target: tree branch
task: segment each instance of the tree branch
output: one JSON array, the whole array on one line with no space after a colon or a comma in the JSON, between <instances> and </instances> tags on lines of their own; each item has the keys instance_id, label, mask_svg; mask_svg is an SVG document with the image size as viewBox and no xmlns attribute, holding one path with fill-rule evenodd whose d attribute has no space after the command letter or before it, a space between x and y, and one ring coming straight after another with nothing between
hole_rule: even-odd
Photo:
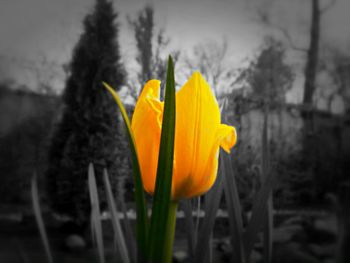
<instances>
[{"instance_id":1,"label":"tree branch","mask_svg":"<svg viewBox=\"0 0 350 263\"><path fill-rule=\"evenodd\" d=\"M305 53L308 51L307 48L300 47L296 45L291 36L288 30L280 25L273 23L266 12L262 10L258 10L257 13L258 17L258 21L266 25L281 32L283 35L287 40L292 49L296 50L297 51Z\"/></svg>"},{"instance_id":2,"label":"tree branch","mask_svg":"<svg viewBox=\"0 0 350 263\"><path fill-rule=\"evenodd\" d=\"M276 27L274 28L280 31L288 41L292 49L293 49L300 52L304 52L306 53L308 51L307 48L300 47L295 44L288 30L287 29L282 27L283 26L275 25L270 25L272 26Z\"/></svg>"},{"instance_id":3,"label":"tree branch","mask_svg":"<svg viewBox=\"0 0 350 263\"><path fill-rule=\"evenodd\" d=\"M329 10L336 2L336 0L330 0L330 2L322 8L320 9L320 13L322 14Z\"/></svg>"}]
</instances>

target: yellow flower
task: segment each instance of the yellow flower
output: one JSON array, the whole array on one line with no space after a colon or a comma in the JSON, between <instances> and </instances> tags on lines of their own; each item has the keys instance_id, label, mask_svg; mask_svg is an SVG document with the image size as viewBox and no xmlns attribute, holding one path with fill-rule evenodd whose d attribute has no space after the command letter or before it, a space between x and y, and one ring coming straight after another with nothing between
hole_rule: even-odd
<instances>
[{"instance_id":1,"label":"yellow flower","mask_svg":"<svg viewBox=\"0 0 350 263\"><path fill-rule=\"evenodd\" d=\"M214 183L217 175L219 150L220 145L228 154L236 142L236 133L235 128L221 123L219 106L208 84L203 78L199 72L195 72L185 85L176 93L176 111L173 178L172 183L172 199L176 200L184 198L189 198L200 195L208 191ZM131 126L133 131L140 164L143 183L145 189L148 193L153 194L155 187L163 111L164 103L160 101L159 97L160 81L156 80L151 80L146 83L136 104Z\"/></svg>"}]
</instances>

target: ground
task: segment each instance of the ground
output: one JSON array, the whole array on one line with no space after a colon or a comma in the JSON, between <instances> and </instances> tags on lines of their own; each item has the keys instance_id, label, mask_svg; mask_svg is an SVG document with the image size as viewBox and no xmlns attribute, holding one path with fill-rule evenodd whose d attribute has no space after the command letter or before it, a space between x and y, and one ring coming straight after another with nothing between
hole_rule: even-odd
<instances>
[{"instance_id":1,"label":"ground","mask_svg":"<svg viewBox=\"0 0 350 263\"><path fill-rule=\"evenodd\" d=\"M309 263L318 262L335 262L334 257L336 250L336 218L330 214L323 211L318 211L300 210L299 212L281 213L275 213L274 244L274 258L273 262ZM42 242L40 238L34 217L30 215L24 217L19 221L19 217L8 218L0 217L0 262L16 263L31 262L42 263L47 262ZM80 263L98 262L96 255L96 251L91 244L87 244L86 248L80 250L76 248L73 252L65 246L66 239L71 233L71 229L63 227L62 223L47 215L44 219L46 223L50 245L51 245L55 262L66 263L71 263L75 262ZM214 229L212 263L227 262L231 251L229 243L229 231L227 218L223 217L217 219ZM178 218L177 225L174 252L177 262L190 262L186 259L187 253L187 243L184 219ZM112 227L108 219L103 221L106 262L118 262L114 255L113 244ZM261 256L260 251L262 251L261 243L257 242L256 247L251 259L252 262L261 262Z\"/></svg>"}]
</instances>

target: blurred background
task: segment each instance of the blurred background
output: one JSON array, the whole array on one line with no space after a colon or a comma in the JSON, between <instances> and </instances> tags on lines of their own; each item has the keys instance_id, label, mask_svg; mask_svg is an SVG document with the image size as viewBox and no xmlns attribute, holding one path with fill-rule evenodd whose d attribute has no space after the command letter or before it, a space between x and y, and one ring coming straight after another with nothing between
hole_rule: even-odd
<instances>
[{"instance_id":1,"label":"blurred background","mask_svg":"<svg viewBox=\"0 0 350 263\"><path fill-rule=\"evenodd\" d=\"M86 183L88 163L93 162L96 168L97 182L101 184L102 169L107 166L118 205L131 214L134 208L131 166L124 127L114 102L101 85L105 80L119 92L131 117L138 96L147 80L155 78L165 83L166 64L169 53L174 57L177 89L181 87L195 70L200 71L211 87L223 111L223 122L235 126L238 133L238 142L231 154L232 170L236 180L244 218L249 216L254 198L262 183L262 138L264 122L267 123L270 170L277 180L273 192L273 202L275 223L274 238L274 262L335 262L338 239L349 234L350 180L345 170L349 170L350 136L350 2L346 0L197 0L178 1L96 0L29 0L5 0L0 3L0 124L0 262L23 262L20 258L30 258L29 262L45 262L33 215L30 193L30 180L33 174L37 174L41 204L50 237L63 262L84 262L90 254L78 255L76 250L90 251L86 234L90 213L88 190ZM214 262L226 262L230 249L228 244L226 203L223 197L214 230L215 249ZM179 222L176 251L181 251L185 230ZM205 201L204 197L193 201L194 208ZM252 262L261 262L258 251ZM106 210L106 201L101 198L101 208Z\"/></svg>"}]
</instances>

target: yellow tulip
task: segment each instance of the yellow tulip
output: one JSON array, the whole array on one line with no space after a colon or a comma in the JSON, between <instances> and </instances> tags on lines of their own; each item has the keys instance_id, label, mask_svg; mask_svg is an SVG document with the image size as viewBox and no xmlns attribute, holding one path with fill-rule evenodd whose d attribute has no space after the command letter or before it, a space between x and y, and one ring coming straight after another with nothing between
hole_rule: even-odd
<instances>
[{"instance_id":1,"label":"yellow tulip","mask_svg":"<svg viewBox=\"0 0 350 263\"><path fill-rule=\"evenodd\" d=\"M175 130L174 153L174 162L172 186L172 200L176 200L184 198L189 198L200 195L208 191L214 183L217 175L219 150L220 145L228 154L236 142L236 132L234 127L223 124L221 124L219 107L215 97L212 92L209 85L204 79L199 72L195 72L185 85L176 93L176 113ZM131 126L133 131L139 160L144 188L148 193L153 194L155 187L163 112L164 103L159 100L160 81L156 80L151 80L146 83L140 96L136 104Z\"/></svg>"}]
</instances>

